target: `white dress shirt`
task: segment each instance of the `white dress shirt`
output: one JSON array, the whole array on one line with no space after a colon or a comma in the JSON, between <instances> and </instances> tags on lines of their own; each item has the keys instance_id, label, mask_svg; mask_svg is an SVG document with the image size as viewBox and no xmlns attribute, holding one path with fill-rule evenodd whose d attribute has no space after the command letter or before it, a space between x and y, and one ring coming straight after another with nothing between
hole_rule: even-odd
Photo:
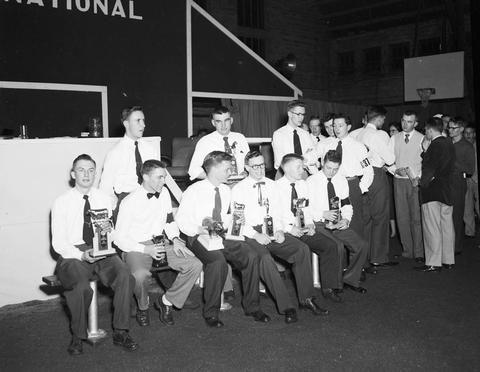
<instances>
[{"instance_id":1,"label":"white dress shirt","mask_svg":"<svg viewBox=\"0 0 480 372\"><path fill-rule=\"evenodd\" d=\"M302 150L303 157L307 160L307 164L312 165L316 163L318 158L315 148L315 144L309 132L306 131L300 127L294 128L291 125L287 124L273 132L272 144L274 155L274 166L277 170L280 166L283 156L287 154L294 153L293 135L294 135L293 131L296 130L299 137Z\"/></svg>"},{"instance_id":2,"label":"white dress shirt","mask_svg":"<svg viewBox=\"0 0 480 372\"><path fill-rule=\"evenodd\" d=\"M163 187L157 199L154 195L149 199L147 196L147 190L143 187L139 187L122 201L117 219L115 244L124 252L130 252L132 251L144 253L145 245L139 243L149 240L154 236L160 235L164 232L170 240L179 236L179 230L173 218L171 198L167 188Z\"/></svg>"},{"instance_id":3,"label":"white dress shirt","mask_svg":"<svg viewBox=\"0 0 480 372\"><path fill-rule=\"evenodd\" d=\"M365 162L368 153L364 145L350 136L347 136L342 139L342 162L338 172L345 177L352 177L357 176L362 177L359 184L362 193L367 192L371 184L372 184L374 175L372 166L369 163L369 161ZM322 164L325 154L330 150L336 150L338 143L341 139L331 137L317 146L317 151L322 159Z\"/></svg>"},{"instance_id":4,"label":"white dress shirt","mask_svg":"<svg viewBox=\"0 0 480 372\"><path fill-rule=\"evenodd\" d=\"M110 195L114 193L129 193L139 187L137 173L136 175L135 141L125 135L107 154L105 160L101 177L99 188L103 190ZM143 162L153 159L160 160L160 150L148 142L140 138L138 141L138 147Z\"/></svg>"},{"instance_id":5,"label":"white dress shirt","mask_svg":"<svg viewBox=\"0 0 480 372\"><path fill-rule=\"evenodd\" d=\"M215 198L215 186L207 178L190 185L183 194L175 219L180 230L187 235L192 237L198 234L205 217L212 217ZM231 199L231 189L223 183L218 186L221 200L221 217L225 228L229 227L231 220L231 215L227 214L229 210Z\"/></svg>"},{"instance_id":6,"label":"white dress shirt","mask_svg":"<svg viewBox=\"0 0 480 372\"><path fill-rule=\"evenodd\" d=\"M310 208L314 221L324 221L323 214L326 211L330 210L328 195L328 188L327 190L328 179L322 170L314 175L310 176L306 181L309 189L310 204ZM347 199L349 196L349 188L347 179L338 172L331 180L335 190L335 195L339 198L341 205L340 209L342 218L351 221L353 214L353 208L348 199L348 204L346 204Z\"/></svg>"},{"instance_id":7,"label":"white dress shirt","mask_svg":"<svg viewBox=\"0 0 480 372\"><path fill-rule=\"evenodd\" d=\"M216 131L203 137L197 142L194 153L191 160L188 172L191 180L195 179L204 171L202 167L206 155L213 151L225 151L225 147L224 136ZM246 154L250 151L248 143L243 134L236 132L230 132L228 135L228 142L234 154L236 160L238 173L244 172L244 162Z\"/></svg>"},{"instance_id":8,"label":"white dress shirt","mask_svg":"<svg viewBox=\"0 0 480 372\"><path fill-rule=\"evenodd\" d=\"M415 150L417 151L405 155L408 155L404 157L414 160L407 165L410 169L414 177L421 177L421 166L422 160L421 155L423 151L421 144L424 136L419 132L413 129L409 134L409 141L418 142L419 144ZM396 134L390 138L389 145L390 150L395 154L396 141L400 140L405 142L406 138L406 132L402 131L402 132ZM393 165L388 168L389 172L393 174L397 178L408 179L408 176L401 176L394 173L399 166L396 164L401 160L396 157L396 161Z\"/></svg>"},{"instance_id":9,"label":"white dress shirt","mask_svg":"<svg viewBox=\"0 0 480 372\"><path fill-rule=\"evenodd\" d=\"M285 232L290 232L296 223L296 218L291 210L291 197L292 189L291 182L284 175L283 177L275 181L275 183L279 197L278 199L279 213L281 223ZM307 183L304 180L294 181L298 198L302 198L309 199L309 192ZM313 220L310 206L303 209L305 220L305 225L313 224Z\"/></svg>"},{"instance_id":10,"label":"white dress shirt","mask_svg":"<svg viewBox=\"0 0 480 372\"><path fill-rule=\"evenodd\" d=\"M395 159L394 153L390 149L388 145L390 139L387 133L382 130L378 130L374 124L369 123L358 132L356 139L368 147L368 156L373 167L381 168L385 165L390 165L394 163Z\"/></svg>"},{"instance_id":11,"label":"white dress shirt","mask_svg":"<svg viewBox=\"0 0 480 372\"><path fill-rule=\"evenodd\" d=\"M257 231L253 228L254 226L263 225L266 214L266 207L263 205L259 205L259 194L258 187L262 188L261 189L262 200L268 199L269 209L268 215L272 217L274 231L282 230L278 212L278 195L274 181L265 177L259 181L256 180L251 177L247 177L232 188L232 211L235 202L240 203L245 205L245 224L242 234L252 239ZM257 181L266 183L262 185L257 185Z\"/></svg>"},{"instance_id":12,"label":"white dress shirt","mask_svg":"<svg viewBox=\"0 0 480 372\"><path fill-rule=\"evenodd\" d=\"M83 239L84 211L85 201L84 196L75 187L58 197L53 204L51 230L52 228L52 246L56 252L66 259L74 258L80 260L83 252L75 246L85 244ZM106 208L111 216L112 202L109 196L100 190L93 188L85 195L88 195L91 209L102 209Z\"/></svg>"}]
</instances>

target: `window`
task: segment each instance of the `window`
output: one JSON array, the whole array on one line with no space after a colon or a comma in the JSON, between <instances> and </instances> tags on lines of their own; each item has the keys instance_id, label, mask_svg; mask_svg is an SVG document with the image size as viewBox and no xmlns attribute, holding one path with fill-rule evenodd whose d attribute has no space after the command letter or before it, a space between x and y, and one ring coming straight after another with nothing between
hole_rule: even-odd
<instances>
[{"instance_id":1,"label":"window","mask_svg":"<svg viewBox=\"0 0 480 372\"><path fill-rule=\"evenodd\" d=\"M338 71L339 75L348 75L354 73L355 67L354 54L353 50L348 52L343 52L338 54Z\"/></svg>"},{"instance_id":2,"label":"window","mask_svg":"<svg viewBox=\"0 0 480 372\"><path fill-rule=\"evenodd\" d=\"M381 48L379 47L372 47L374 48L369 48L364 50L364 71L367 73L381 72Z\"/></svg>"},{"instance_id":3,"label":"window","mask_svg":"<svg viewBox=\"0 0 480 372\"><path fill-rule=\"evenodd\" d=\"M389 48L390 50L390 66L391 70L402 70L404 63L404 59L410 57L410 46L408 42L401 43L391 44Z\"/></svg>"},{"instance_id":4,"label":"window","mask_svg":"<svg viewBox=\"0 0 480 372\"><path fill-rule=\"evenodd\" d=\"M265 58L265 40L260 38L239 36L239 39L260 56L263 58L264 56Z\"/></svg>"},{"instance_id":5,"label":"window","mask_svg":"<svg viewBox=\"0 0 480 372\"><path fill-rule=\"evenodd\" d=\"M441 42L439 37L435 37L437 38L432 38L420 40L419 43L419 56L429 55L436 54L440 53L442 49L441 46Z\"/></svg>"},{"instance_id":6,"label":"window","mask_svg":"<svg viewBox=\"0 0 480 372\"><path fill-rule=\"evenodd\" d=\"M264 0L237 0L237 11L238 25L245 27L264 29Z\"/></svg>"}]
</instances>

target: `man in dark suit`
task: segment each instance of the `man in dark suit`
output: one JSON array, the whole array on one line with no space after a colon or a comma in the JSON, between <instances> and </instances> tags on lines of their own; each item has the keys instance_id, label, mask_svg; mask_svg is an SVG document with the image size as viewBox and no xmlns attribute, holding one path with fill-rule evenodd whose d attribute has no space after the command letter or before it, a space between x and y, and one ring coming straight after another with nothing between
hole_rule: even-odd
<instances>
[{"instance_id":1,"label":"man in dark suit","mask_svg":"<svg viewBox=\"0 0 480 372\"><path fill-rule=\"evenodd\" d=\"M452 193L452 178L455 162L455 150L452 143L449 139L442 136L443 126L442 120L434 117L427 120L425 136L430 143L428 147L426 141L422 142L423 151L422 174L420 181L421 191L423 237L425 250L425 265L414 268L420 271L427 272L433 272L440 271L444 267L450 269L454 264L454 246L455 236L452 215L453 210Z\"/></svg>"}]
</instances>

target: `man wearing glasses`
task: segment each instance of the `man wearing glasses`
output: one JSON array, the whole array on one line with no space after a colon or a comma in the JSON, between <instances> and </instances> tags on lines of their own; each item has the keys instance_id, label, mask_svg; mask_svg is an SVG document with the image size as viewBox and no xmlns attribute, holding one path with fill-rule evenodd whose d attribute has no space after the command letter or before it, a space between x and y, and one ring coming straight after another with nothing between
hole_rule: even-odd
<instances>
[{"instance_id":1,"label":"man wearing glasses","mask_svg":"<svg viewBox=\"0 0 480 372\"><path fill-rule=\"evenodd\" d=\"M272 138L272 145L274 153L274 166L277 170L276 179L280 178L283 175L279 169L283 156L293 153L304 157L305 161L305 166L304 179L310 173L316 173L318 158L314 143L309 133L301 127L303 121L306 113L306 103L296 100L288 103L287 108L288 120L287 124L275 131Z\"/></svg>"},{"instance_id":2,"label":"man wearing glasses","mask_svg":"<svg viewBox=\"0 0 480 372\"><path fill-rule=\"evenodd\" d=\"M456 158L452 180L453 194L453 219L455 234L455 255L461 254L464 235L464 223L463 219L465 207L465 197L467 186L466 179L471 177L475 170L475 151L472 144L465 139L463 135L464 130L467 124L461 117L456 117L448 123L448 129L449 135L454 145Z\"/></svg>"}]
</instances>

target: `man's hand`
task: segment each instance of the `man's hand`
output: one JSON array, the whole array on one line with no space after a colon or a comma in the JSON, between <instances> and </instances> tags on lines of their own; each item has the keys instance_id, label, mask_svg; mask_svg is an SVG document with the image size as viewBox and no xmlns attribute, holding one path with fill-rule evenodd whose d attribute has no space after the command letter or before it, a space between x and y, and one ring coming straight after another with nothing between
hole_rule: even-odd
<instances>
[{"instance_id":1,"label":"man's hand","mask_svg":"<svg viewBox=\"0 0 480 372\"><path fill-rule=\"evenodd\" d=\"M268 245L271 241L270 237L262 233L258 233L257 231L253 237L259 244L264 245Z\"/></svg>"},{"instance_id":2,"label":"man's hand","mask_svg":"<svg viewBox=\"0 0 480 372\"><path fill-rule=\"evenodd\" d=\"M314 224L310 224L306 226L307 232L305 233L309 236L313 236L315 233L315 226Z\"/></svg>"},{"instance_id":3,"label":"man's hand","mask_svg":"<svg viewBox=\"0 0 480 372\"><path fill-rule=\"evenodd\" d=\"M274 239L276 242L280 244L284 242L285 240L285 235L283 231L279 230L277 230L274 234Z\"/></svg>"},{"instance_id":4,"label":"man's hand","mask_svg":"<svg viewBox=\"0 0 480 372\"><path fill-rule=\"evenodd\" d=\"M339 230L344 230L348 228L349 226L349 221L346 219L342 219L334 226Z\"/></svg>"},{"instance_id":5,"label":"man's hand","mask_svg":"<svg viewBox=\"0 0 480 372\"><path fill-rule=\"evenodd\" d=\"M293 226L290 232L290 234L296 237L299 237L303 236L304 232L299 228L297 226Z\"/></svg>"},{"instance_id":6,"label":"man's hand","mask_svg":"<svg viewBox=\"0 0 480 372\"><path fill-rule=\"evenodd\" d=\"M406 172L405 168L398 168L395 170L395 174L401 176L401 177L405 177L407 176L407 172Z\"/></svg>"},{"instance_id":7,"label":"man's hand","mask_svg":"<svg viewBox=\"0 0 480 372\"><path fill-rule=\"evenodd\" d=\"M81 259L84 261L91 263L93 263L102 259L106 258L106 256L94 257L90 254L93 252L93 249L86 250L88 251L83 252Z\"/></svg>"},{"instance_id":8,"label":"man's hand","mask_svg":"<svg viewBox=\"0 0 480 372\"><path fill-rule=\"evenodd\" d=\"M193 256L195 255L186 247L184 242L178 238L174 238L173 241L173 251L177 257L187 257L188 255Z\"/></svg>"},{"instance_id":9,"label":"man's hand","mask_svg":"<svg viewBox=\"0 0 480 372\"><path fill-rule=\"evenodd\" d=\"M327 210L323 212L323 218L326 220L330 221L334 221L337 219L338 215L338 210Z\"/></svg>"},{"instance_id":10,"label":"man's hand","mask_svg":"<svg viewBox=\"0 0 480 372\"><path fill-rule=\"evenodd\" d=\"M152 258L157 260L160 259L160 253L165 251L165 247L161 244L153 244L149 245L145 245L144 249L144 253L150 255Z\"/></svg>"}]
</instances>

